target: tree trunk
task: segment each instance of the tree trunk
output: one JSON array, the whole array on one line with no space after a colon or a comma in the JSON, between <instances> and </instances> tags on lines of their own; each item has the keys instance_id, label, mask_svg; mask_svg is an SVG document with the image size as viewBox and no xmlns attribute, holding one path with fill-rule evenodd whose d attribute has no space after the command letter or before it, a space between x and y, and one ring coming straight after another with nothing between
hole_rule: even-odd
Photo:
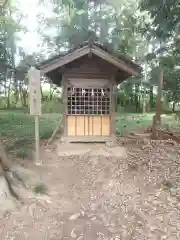
<instances>
[{"instance_id":1,"label":"tree trunk","mask_svg":"<svg viewBox=\"0 0 180 240\"><path fill-rule=\"evenodd\" d=\"M173 93L173 98L172 96L173 103L172 112L174 113L176 109L175 110L176 104L176 100L177 98L176 97L178 85L177 87L177 80L176 82L176 88L174 92Z\"/></svg>"},{"instance_id":2,"label":"tree trunk","mask_svg":"<svg viewBox=\"0 0 180 240\"><path fill-rule=\"evenodd\" d=\"M140 107L140 99L138 95L139 91L139 85L136 85L135 88L135 100L136 112L139 112L140 110L139 105Z\"/></svg>"},{"instance_id":3,"label":"tree trunk","mask_svg":"<svg viewBox=\"0 0 180 240\"><path fill-rule=\"evenodd\" d=\"M153 107L154 109L154 99L153 90L153 86L150 86L150 93L148 94L150 94L149 98L149 102L151 110Z\"/></svg>"},{"instance_id":4,"label":"tree trunk","mask_svg":"<svg viewBox=\"0 0 180 240\"><path fill-rule=\"evenodd\" d=\"M162 105L161 99L162 95L163 81L163 71L162 66L160 66L160 70L159 81L158 92L156 102L156 123L160 124L161 122Z\"/></svg>"},{"instance_id":5,"label":"tree trunk","mask_svg":"<svg viewBox=\"0 0 180 240\"><path fill-rule=\"evenodd\" d=\"M21 103L23 107L27 107L27 90L24 88L23 87L21 82L19 85L19 90L21 99Z\"/></svg>"},{"instance_id":6,"label":"tree trunk","mask_svg":"<svg viewBox=\"0 0 180 240\"><path fill-rule=\"evenodd\" d=\"M173 103L172 112L175 113L176 102L174 100Z\"/></svg>"},{"instance_id":7,"label":"tree trunk","mask_svg":"<svg viewBox=\"0 0 180 240\"><path fill-rule=\"evenodd\" d=\"M41 83L40 86L40 88L42 101L44 101L44 97L42 87Z\"/></svg>"},{"instance_id":8,"label":"tree trunk","mask_svg":"<svg viewBox=\"0 0 180 240\"><path fill-rule=\"evenodd\" d=\"M5 98L7 102L8 96L8 90L7 85L8 73L8 69L6 66L4 74L4 86ZM7 104L8 104L6 101L6 107L7 109Z\"/></svg>"},{"instance_id":9,"label":"tree trunk","mask_svg":"<svg viewBox=\"0 0 180 240\"><path fill-rule=\"evenodd\" d=\"M6 106L8 110L10 108L10 104L11 92L11 79L8 87L7 101L7 105Z\"/></svg>"},{"instance_id":10,"label":"tree trunk","mask_svg":"<svg viewBox=\"0 0 180 240\"><path fill-rule=\"evenodd\" d=\"M143 96L143 101L142 112L143 114L146 113L146 102L144 97Z\"/></svg>"},{"instance_id":11,"label":"tree trunk","mask_svg":"<svg viewBox=\"0 0 180 240\"><path fill-rule=\"evenodd\" d=\"M23 103L23 107L27 107L27 93L26 89L23 89L22 92Z\"/></svg>"},{"instance_id":12,"label":"tree trunk","mask_svg":"<svg viewBox=\"0 0 180 240\"><path fill-rule=\"evenodd\" d=\"M18 86L18 82L16 78L16 76L14 73L14 86L15 90L14 94L15 100L15 104L16 106L19 101L19 93Z\"/></svg>"}]
</instances>

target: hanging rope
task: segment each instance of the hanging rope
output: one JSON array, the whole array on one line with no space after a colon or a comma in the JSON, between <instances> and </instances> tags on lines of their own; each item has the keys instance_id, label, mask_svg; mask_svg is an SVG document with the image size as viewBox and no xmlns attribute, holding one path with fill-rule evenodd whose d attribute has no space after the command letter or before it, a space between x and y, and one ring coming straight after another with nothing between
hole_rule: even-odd
<instances>
[{"instance_id":1,"label":"hanging rope","mask_svg":"<svg viewBox=\"0 0 180 240\"><path fill-rule=\"evenodd\" d=\"M85 95L86 93L85 89L82 89L82 95Z\"/></svg>"},{"instance_id":2,"label":"hanging rope","mask_svg":"<svg viewBox=\"0 0 180 240\"><path fill-rule=\"evenodd\" d=\"M105 90L101 89L101 92L103 96L105 95L104 91Z\"/></svg>"}]
</instances>

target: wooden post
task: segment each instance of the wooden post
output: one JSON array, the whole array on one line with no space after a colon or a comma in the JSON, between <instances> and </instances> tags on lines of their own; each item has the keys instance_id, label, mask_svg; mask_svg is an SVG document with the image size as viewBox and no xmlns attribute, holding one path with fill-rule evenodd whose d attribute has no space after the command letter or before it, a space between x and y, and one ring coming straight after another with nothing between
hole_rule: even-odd
<instances>
[{"instance_id":1,"label":"wooden post","mask_svg":"<svg viewBox=\"0 0 180 240\"><path fill-rule=\"evenodd\" d=\"M112 101L111 105L112 103L111 108L111 134L113 143L116 143L116 121L115 106L115 86L113 82L113 84L111 94L112 94L111 97Z\"/></svg>"},{"instance_id":2,"label":"wooden post","mask_svg":"<svg viewBox=\"0 0 180 240\"><path fill-rule=\"evenodd\" d=\"M60 120L57 125L50 139L48 140L47 145L48 146L52 141L55 135L58 131L60 127L60 126L62 123L64 119L64 113L63 113Z\"/></svg>"},{"instance_id":3,"label":"wooden post","mask_svg":"<svg viewBox=\"0 0 180 240\"><path fill-rule=\"evenodd\" d=\"M37 163L41 162L40 161L40 157L39 152L40 152L39 137L39 116L37 115L35 115L35 152L36 150L35 155L36 164Z\"/></svg>"},{"instance_id":4,"label":"wooden post","mask_svg":"<svg viewBox=\"0 0 180 240\"><path fill-rule=\"evenodd\" d=\"M32 115L34 116L35 124L35 158L36 164L41 164L40 160L40 156L39 151L40 151L39 140L39 116L41 116L41 99L40 80L40 71L34 68L30 68L28 72L29 82L29 90L30 108L30 115Z\"/></svg>"},{"instance_id":5,"label":"wooden post","mask_svg":"<svg viewBox=\"0 0 180 240\"><path fill-rule=\"evenodd\" d=\"M68 86L67 79L68 81L67 77L63 76L62 78L63 94L63 123L64 127L63 134L63 142L65 142L67 138L68 134L68 126L67 122L68 110L68 91L67 93Z\"/></svg>"},{"instance_id":6,"label":"wooden post","mask_svg":"<svg viewBox=\"0 0 180 240\"><path fill-rule=\"evenodd\" d=\"M161 99L162 95L163 81L163 69L161 65L160 66L160 73L159 78L158 91L156 99L156 112L154 117L153 115L152 131L152 136L151 136L154 140L158 138L157 129L159 126L160 128L161 121L162 105Z\"/></svg>"}]
</instances>

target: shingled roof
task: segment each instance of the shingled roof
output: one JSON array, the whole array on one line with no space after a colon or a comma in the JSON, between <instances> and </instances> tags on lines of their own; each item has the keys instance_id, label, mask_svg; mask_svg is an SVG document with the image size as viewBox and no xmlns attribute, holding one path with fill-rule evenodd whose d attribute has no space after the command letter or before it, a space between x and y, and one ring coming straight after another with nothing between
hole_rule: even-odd
<instances>
[{"instance_id":1,"label":"shingled roof","mask_svg":"<svg viewBox=\"0 0 180 240\"><path fill-rule=\"evenodd\" d=\"M84 42L83 44L76 46L78 47L73 48L68 51L61 53L51 57L51 58L44 61L43 61L37 65L36 64L36 68L40 69L42 73L43 73L53 80L56 84L55 77L56 73L55 70L64 65L68 64L68 63L77 59L91 52L101 58L108 62L109 62L125 72L127 71L129 74L128 76L139 75L142 70L142 68L137 64L132 61L127 57L118 53L116 53L111 49L99 43L95 42L94 42L90 46L89 42ZM67 57L71 56L69 59ZM58 76L58 80L59 78L61 76ZM123 77L125 78L124 79L128 77Z\"/></svg>"}]
</instances>

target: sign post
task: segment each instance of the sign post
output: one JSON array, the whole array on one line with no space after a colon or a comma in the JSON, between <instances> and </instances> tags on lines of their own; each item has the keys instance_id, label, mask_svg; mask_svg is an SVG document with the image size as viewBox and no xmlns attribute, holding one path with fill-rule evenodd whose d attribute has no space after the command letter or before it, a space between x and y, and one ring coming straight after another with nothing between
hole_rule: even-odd
<instances>
[{"instance_id":1,"label":"sign post","mask_svg":"<svg viewBox=\"0 0 180 240\"><path fill-rule=\"evenodd\" d=\"M36 151L36 158L35 156L36 160L36 162L37 164L39 160L40 162L40 156L39 151L40 153L39 137L39 116L37 115L35 115L35 139L36 145L35 143Z\"/></svg>"},{"instance_id":2,"label":"sign post","mask_svg":"<svg viewBox=\"0 0 180 240\"><path fill-rule=\"evenodd\" d=\"M40 153L39 138L39 116L41 116L41 99L40 80L40 71L34 68L32 68L28 71L29 85L29 92L30 110L30 115L33 115L35 120L35 156L36 164L41 163L40 158L39 151Z\"/></svg>"}]
</instances>

